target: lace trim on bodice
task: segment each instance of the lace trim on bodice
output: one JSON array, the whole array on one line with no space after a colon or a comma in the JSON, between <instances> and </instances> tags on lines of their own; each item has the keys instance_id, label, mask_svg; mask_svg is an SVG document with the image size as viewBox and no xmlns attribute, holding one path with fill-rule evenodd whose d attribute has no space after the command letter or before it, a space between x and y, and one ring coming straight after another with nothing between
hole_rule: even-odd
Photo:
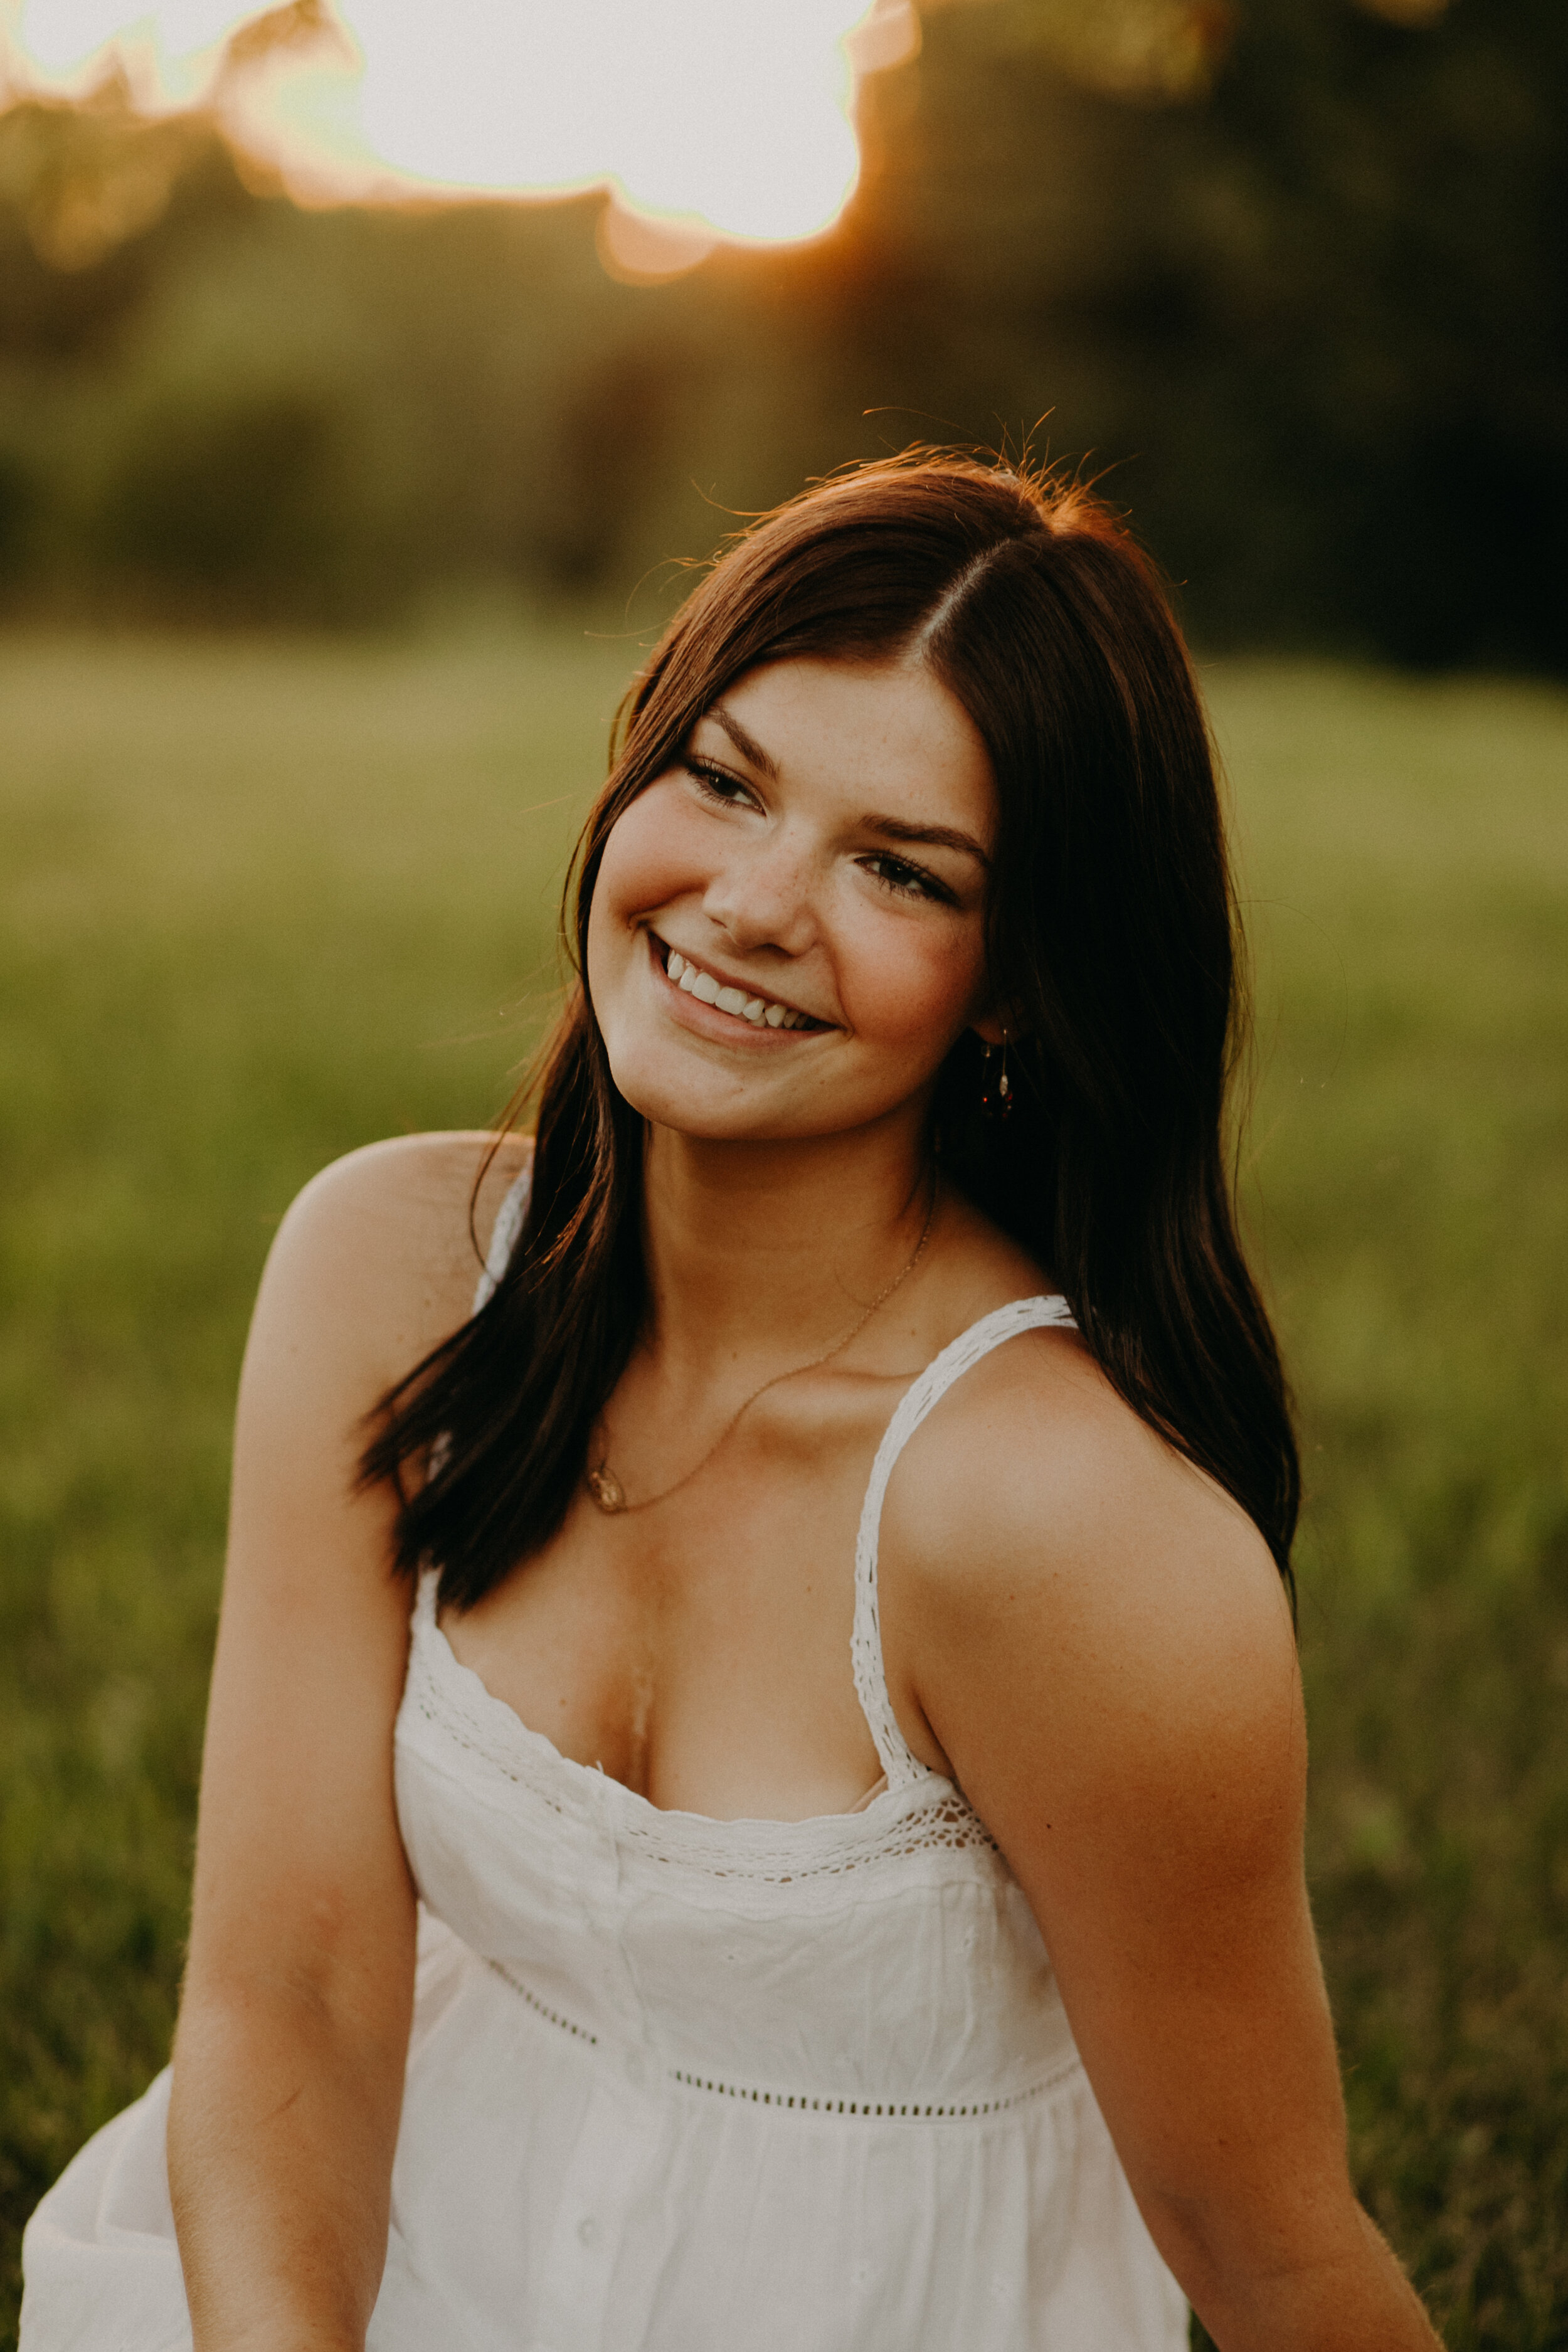
<instances>
[{"instance_id":1,"label":"lace trim on bodice","mask_svg":"<svg viewBox=\"0 0 1568 2352\"><path fill-rule=\"evenodd\" d=\"M880 1516L889 1477L902 1450L937 1403L963 1373L1007 1339L1026 1330L1045 1328L1077 1328L1065 1297L1041 1295L1012 1301L978 1320L940 1353L912 1384L892 1416L875 1459L859 1522L856 1559L856 1592L851 1655L857 1692L891 1790L936 1776L910 1752L898 1724L888 1689L879 1622L878 1568Z\"/></svg>"},{"instance_id":2,"label":"lace trim on bodice","mask_svg":"<svg viewBox=\"0 0 1568 2352\"><path fill-rule=\"evenodd\" d=\"M798 1885L929 1853L994 1852L994 1841L956 1787L941 1775L923 1771L921 1788L883 1790L861 1810L791 1821L717 1818L659 1808L602 1770L564 1757L547 1737L531 1729L453 1653L437 1620L437 1578L427 1570L419 1582L405 1709L431 1724L491 1777L503 1780L554 1811L611 1833L625 1859L761 1885Z\"/></svg>"}]
</instances>

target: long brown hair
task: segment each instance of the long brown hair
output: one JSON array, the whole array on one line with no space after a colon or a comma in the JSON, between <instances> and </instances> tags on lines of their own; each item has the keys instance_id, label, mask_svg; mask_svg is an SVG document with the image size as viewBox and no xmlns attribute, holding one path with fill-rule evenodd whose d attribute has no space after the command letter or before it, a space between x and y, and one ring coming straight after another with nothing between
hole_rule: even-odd
<instances>
[{"instance_id":1,"label":"long brown hair","mask_svg":"<svg viewBox=\"0 0 1568 2352\"><path fill-rule=\"evenodd\" d=\"M916 453L837 477L770 514L736 540L683 606L627 697L608 780L583 835L563 918L579 977L542 1070L531 1196L514 1255L489 1304L383 1398L361 1477L397 1485L396 1567L438 1566L445 1597L468 1606L558 1529L583 1473L591 1428L625 1367L647 1307L640 1233L643 1122L615 1088L585 980L587 920L606 839L620 814L679 755L699 718L748 669L795 656L891 658L916 646L977 727L994 770L1000 814L988 918L989 970L998 1000L1012 1008L1014 1113L1003 1126L978 1118L980 1044L966 1032L938 1076L931 1144L938 1163L1060 1284L1092 1356L1130 1406L1237 1500L1264 1534L1289 1589L1300 1475L1278 1349L1236 1233L1226 1148L1226 1096L1241 1031L1235 912L1209 739L1185 649L1154 568L1102 502L1075 486L961 458Z\"/></svg>"}]
</instances>

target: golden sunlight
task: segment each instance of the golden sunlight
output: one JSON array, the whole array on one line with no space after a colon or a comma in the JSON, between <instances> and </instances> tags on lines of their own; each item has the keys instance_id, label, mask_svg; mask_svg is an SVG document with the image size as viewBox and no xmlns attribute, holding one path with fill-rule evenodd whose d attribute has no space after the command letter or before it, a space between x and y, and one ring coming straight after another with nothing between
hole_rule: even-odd
<instances>
[{"instance_id":1,"label":"golden sunlight","mask_svg":"<svg viewBox=\"0 0 1568 2352\"><path fill-rule=\"evenodd\" d=\"M84 97L113 75L149 115L203 106L216 115L235 142L305 202L491 194L542 196L605 186L616 198L601 244L608 267L652 277L688 266L720 239L766 242L805 239L832 225L855 187L859 167L852 110L857 77L911 55L919 40L911 0L299 0L273 10L237 9L230 0L156 0L133 16L136 0L0 0L0 95Z\"/></svg>"}]
</instances>

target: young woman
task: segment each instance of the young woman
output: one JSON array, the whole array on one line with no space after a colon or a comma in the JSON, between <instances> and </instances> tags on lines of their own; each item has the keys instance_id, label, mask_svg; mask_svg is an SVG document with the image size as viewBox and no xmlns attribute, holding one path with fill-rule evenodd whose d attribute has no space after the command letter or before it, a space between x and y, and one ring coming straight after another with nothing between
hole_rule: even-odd
<instances>
[{"instance_id":1,"label":"young woman","mask_svg":"<svg viewBox=\"0 0 1568 2352\"><path fill-rule=\"evenodd\" d=\"M1221 1129L1236 1023L1231 903L1209 744L1187 659L1149 566L1092 500L997 468L921 458L837 478L742 537L691 597L642 676L576 870L576 988L548 1058L533 1142L429 1136L359 1151L314 1181L285 1221L264 1280L241 1388L230 1552L207 1737L190 1960L172 2073L79 2156L30 2225L24 2352L1177 2352L1192 2300L1223 2352L1415 2352L1436 2339L1349 2188L1335 2055L1301 1877L1304 1745L1288 1579L1298 1474L1274 1342L1234 1234ZM495 1237L475 1303L469 1211Z\"/></svg>"}]
</instances>

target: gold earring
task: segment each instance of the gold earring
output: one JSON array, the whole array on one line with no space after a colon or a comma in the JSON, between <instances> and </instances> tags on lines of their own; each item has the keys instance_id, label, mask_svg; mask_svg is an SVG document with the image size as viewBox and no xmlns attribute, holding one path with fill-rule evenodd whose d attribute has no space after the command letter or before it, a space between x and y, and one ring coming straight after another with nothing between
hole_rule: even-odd
<instances>
[{"instance_id":1,"label":"gold earring","mask_svg":"<svg viewBox=\"0 0 1568 2352\"><path fill-rule=\"evenodd\" d=\"M984 1046L982 1079L981 1109L986 1117L999 1124L1009 1117L1012 1107L1012 1088L1007 1068L1007 1032L1004 1026L1000 1047L988 1043ZM1000 1059L994 1071L994 1064L999 1053Z\"/></svg>"}]
</instances>

